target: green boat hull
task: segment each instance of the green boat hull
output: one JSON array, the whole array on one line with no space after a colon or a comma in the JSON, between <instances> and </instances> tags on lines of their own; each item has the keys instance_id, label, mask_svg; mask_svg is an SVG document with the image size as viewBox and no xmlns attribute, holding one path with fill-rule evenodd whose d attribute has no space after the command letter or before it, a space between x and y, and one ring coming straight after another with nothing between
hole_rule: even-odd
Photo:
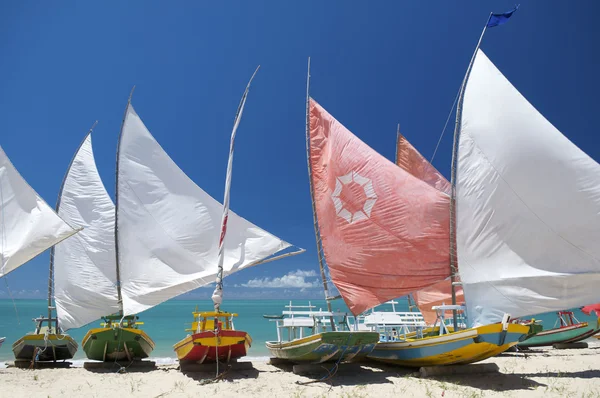
<instances>
[{"instance_id":1,"label":"green boat hull","mask_svg":"<svg viewBox=\"0 0 600 398\"><path fill-rule=\"evenodd\" d=\"M335 332L325 332L294 340L289 342L267 342L266 345L273 357L298 363L319 363L358 360L364 358L374 349L375 345L379 340L379 333L375 332L355 331L337 331Z\"/></svg>"},{"instance_id":2,"label":"green boat hull","mask_svg":"<svg viewBox=\"0 0 600 398\"><path fill-rule=\"evenodd\" d=\"M538 332L534 335L519 343L518 346L522 348L533 347L551 346L555 344L564 343L574 343L585 339L597 333L598 331L598 325L594 324L595 325L587 325L583 327L574 327L574 326L552 329Z\"/></svg>"},{"instance_id":3,"label":"green boat hull","mask_svg":"<svg viewBox=\"0 0 600 398\"><path fill-rule=\"evenodd\" d=\"M105 328L92 329L86 335L82 343L83 349L88 359L102 361L127 361L140 360L148 357L154 348L154 343L142 330L134 328L109 327Z\"/></svg>"}]
</instances>

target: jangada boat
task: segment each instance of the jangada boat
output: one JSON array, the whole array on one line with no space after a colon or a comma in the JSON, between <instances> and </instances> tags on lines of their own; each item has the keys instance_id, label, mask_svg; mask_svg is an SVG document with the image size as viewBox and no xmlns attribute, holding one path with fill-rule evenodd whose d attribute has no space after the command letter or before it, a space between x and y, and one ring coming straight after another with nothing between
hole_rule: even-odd
<instances>
[{"instance_id":1,"label":"jangada boat","mask_svg":"<svg viewBox=\"0 0 600 398\"><path fill-rule=\"evenodd\" d=\"M0 277L4 276L21 266L47 249L78 232L60 217L27 183L20 175L0 147L0 192L0 207L2 211L2 228L0 228ZM53 269L50 261L50 280L48 292L48 316L34 319L36 323L35 330L16 341L12 347L16 360L38 361L58 361L72 358L77 349L77 343L68 335L63 333L52 314L52 275Z\"/></svg>"},{"instance_id":2,"label":"jangada boat","mask_svg":"<svg viewBox=\"0 0 600 398\"><path fill-rule=\"evenodd\" d=\"M228 199L225 207L200 188L177 165L154 138L132 106L130 96L125 112L118 144L115 237L123 311L124 316L136 315L174 297L214 282L220 287L222 277L254 265L303 252L302 250L280 254L292 246L232 212L228 212ZM211 360L210 351L204 359L197 355L197 346L205 344L215 347L219 354L228 352L228 344L224 336L228 334L227 316L228 312L217 310L214 319L226 322L214 322L212 331L208 320L196 311L194 321L195 330L181 342L174 346L181 363ZM234 133L238 126L247 90L234 123ZM232 348L229 360L246 351L247 347L237 350ZM252 342L248 337L235 341L243 346ZM215 338L206 341L204 332L210 332ZM228 172L227 192L231 176ZM225 225L228 232L225 240Z\"/></svg>"},{"instance_id":3,"label":"jangada boat","mask_svg":"<svg viewBox=\"0 0 600 398\"><path fill-rule=\"evenodd\" d=\"M600 331L600 319L592 323L584 322L579 322L574 315L572 311L559 311L557 314L558 319L552 329L544 330L540 331L535 335L519 343L518 346L523 348L547 346L551 346L555 344L566 343L572 343L580 341L592 336Z\"/></svg>"},{"instance_id":4,"label":"jangada boat","mask_svg":"<svg viewBox=\"0 0 600 398\"><path fill-rule=\"evenodd\" d=\"M359 140L311 98L310 103L310 161L319 228L326 260L333 280L352 312L357 314L388 299L429 288L450 278L450 288L454 287L458 270L466 299L464 307L470 329L454 329L440 335L419 337L396 343L380 342L368 357L408 365L467 363L481 360L514 346L530 332L530 327L511 323L510 316L519 317L574 307L597 300L600 265L596 235L600 206L600 166L569 141L541 115L506 79L479 48L482 34L466 74L458 99L450 196L424 179L393 165ZM468 356L449 355L462 343L468 344ZM490 15L485 28L498 25L494 21L507 15ZM415 345L435 349L431 354L412 349ZM556 214L556 208L566 209ZM403 274L401 281L394 277Z\"/></svg>"},{"instance_id":5,"label":"jangada boat","mask_svg":"<svg viewBox=\"0 0 600 398\"><path fill-rule=\"evenodd\" d=\"M148 357L154 348L154 342L140 327L136 316L124 316L121 296L122 282L120 276L123 267L115 255L118 249L115 238L115 207L102 182L95 163L90 130L82 142L69 166L60 190L57 206L57 213L71 224L84 226L83 231L72 239L62 242L54 247L51 258L54 271L54 283L58 325L64 330L82 327L102 317L103 322L99 327L90 329L82 340L82 346L87 358L100 361L128 360L132 361Z\"/></svg>"},{"instance_id":6,"label":"jangada boat","mask_svg":"<svg viewBox=\"0 0 600 398\"><path fill-rule=\"evenodd\" d=\"M313 175L319 227L326 260L331 273L331 278L353 313L357 315L369 308L384 303L388 300L417 291L445 280L450 274L450 235L449 231L450 201L448 195L426 184L382 157L361 141L311 99L311 144L317 147L310 150L314 169L321 171L318 181ZM484 359L517 343L530 328L505 322L495 325L483 326L476 330L459 331L447 328L437 329L435 335L409 336L403 341L380 341L367 358L409 366L422 366L428 364L466 363ZM343 190L347 184L357 192ZM362 196L363 204L352 203Z\"/></svg>"},{"instance_id":7,"label":"jangada boat","mask_svg":"<svg viewBox=\"0 0 600 398\"><path fill-rule=\"evenodd\" d=\"M194 333L189 335L181 341L174 345L174 349L180 361L196 363L212 363L217 360L227 363L247 355L248 351L251 346L252 340L248 332L235 330L233 318L238 316L237 314L224 312L195 312L193 313L194 321L191 328L185 330ZM216 319L217 325L214 324Z\"/></svg>"},{"instance_id":8,"label":"jangada boat","mask_svg":"<svg viewBox=\"0 0 600 398\"><path fill-rule=\"evenodd\" d=\"M277 341L267 341L266 346L272 357L296 363L316 363L353 361L365 358L373 349L379 338L379 333L360 330L348 322L348 314L328 311L314 311L315 306L310 304L307 306L293 305L291 301L281 316L265 315L264 317L276 323Z\"/></svg>"},{"instance_id":9,"label":"jangada boat","mask_svg":"<svg viewBox=\"0 0 600 398\"><path fill-rule=\"evenodd\" d=\"M190 271L197 271L198 281L204 284L215 282L216 286L212 296L214 311L193 312L194 320L187 336L173 346L183 370L188 363L217 363L221 361L228 362L246 355L253 341L246 331L235 330L233 320L238 314L220 310L223 299L223 278L244 268L302 253L304 249L283 253L292 245L250 223L229 210L234 144L235 138L251 83L256 73L257 67L244 92L235 117L231 137L223 206L192 183L183 180L184 175L173 180L183 184L181 188L191 185L196 189L188 204L194 216L188 223L198 236L194 237L196 256L188 266ZM170 211L180 211L180 200L177 195ZM178 258L173 257L173 268L181 269ZM181 219L189 219L190 213L182 211L180 215ZM190 289L182 285L186 290L179 289L180 294ZM214 221L221 218L220 226ZM182 278L189 279L188 275L183 274ZM184 227L181 232L186 232Z\"/></svg>"}]
</instances>

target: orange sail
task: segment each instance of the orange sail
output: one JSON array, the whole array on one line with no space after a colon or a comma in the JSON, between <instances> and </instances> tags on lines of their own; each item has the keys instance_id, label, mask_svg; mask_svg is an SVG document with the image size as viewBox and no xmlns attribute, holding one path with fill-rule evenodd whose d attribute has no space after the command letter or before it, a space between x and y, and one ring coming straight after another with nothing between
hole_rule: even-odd
<instances>
[{"instance_id":1,"label":"orange sail","mask_svg":"<svg viewBox=\"0 0 600 398\"><path fill-rule=\"evenodd\" d=\"M325 258L333 281L349 308L355 315L391 299L429 287L447 278L450 273L449 260L449 215L450 197L398 167L372 149L355 136L312 99L310 99L309 154L313 193Z\"/></svg>"},{"instance_id":2,"label":"orange sail","mask_svg":"<svg viewBox=\"0 0 600 398\"><path fill-rule=\"evenodd\" d=\"M415 148L404 136L399 133L397 137L396 154L396 164L404 170L427 183L433 187L449 195L451 194L451 186L448 180L424 157ZM452 304L451 281L448 279L412 294L416 303L425 320L429 324L433 324L436 320L436 312L430 308L444 304ZM455 291L457 304L464 302L464 297L462 288L456 286ZM457 275L456 280L459 280Z\"/></svg>"},{"instance_id":3,"label":"orange sail","mask_svg":"<svg viewBox=\"0 0 600 398\"><path fill-rule=\"evenodd\" d=\"M406 138L399 133L397 137L396 156L396 164L400 167L414 176L422 180L437 189L449 195L451 194L451 184L426 158L422 156Z\"/></svg>"}]
</instances>

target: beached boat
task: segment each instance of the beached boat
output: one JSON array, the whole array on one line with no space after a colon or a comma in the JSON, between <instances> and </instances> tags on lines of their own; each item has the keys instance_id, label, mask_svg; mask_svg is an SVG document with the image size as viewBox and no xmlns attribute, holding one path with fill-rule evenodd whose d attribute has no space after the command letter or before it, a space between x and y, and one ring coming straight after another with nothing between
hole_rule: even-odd
<instances>
[{"instance_id":1,"label":"beached boat","mask_svg":"<svg viewBox=\"0 0 600 398\"><path fill-rule=\"evenodd\" d=\"M320 236L331 278L350 309L355 315L389 300L424 289L446 280L451 274L450 196L393 164L362 142L310 97L309 160L311 167ZM434 335L420 334L397 341L381 340L367 358L411 366L475 362L507 349L527 333L528 327L510 324L506 321L476 330L458 331L454 328L442 327L435 329Z\"/></svg>"},{"instance_id":2,"label":"beached boat","mask_svg":"<svg viewBox=\"0 0 600 398\"><path fill-rule=\"evenodd\" d=\"M353 361L365 358L373 349L379 338L379 333L360 329L348 321L348 315L344 313L327 311L314 311L315 306L311 305L305 306L294 305L290 302L280 316L266 315L264 317L276 323L277 335L277 341L267 341L266 346L272 357L296 363L316 363Z\"/></svg>"},{"instance_id":3,"label":"beached boat","mask_svg":"<svg viewBox=\"0 0 600 398\"><path fill-rule=\"evenodd\" d=\"M443 332L441 336L418 338L408 344L384 343L396 347L392 360L404 364L416 357L416 364L466 363L481 360L514 346L530 332L531 327L510 323L510 316L519 317L578 306L597 299L600 265L595 233L600 210L600 166L556 130L508 81L479 48L486 28L510 17L513 12L490 16L469 65L458 97L450 195L424 178L390 169L387 161L359 140L311 98L310 103L311 124L309 157L322 242L331 277L351 310L356 314L395 296L424 290L446 280L454 303L458 270L467 301L464 308L470 329ZM447 355L464 335L471 350L480 352L458 360ZM434 358L423 353L409 355L409 347L417 343L427 346L431 338L436 339ZM369 358L388 360L376 347ZM395 281L394 274L403 270L403 281ZM402 247L402 253L393 253L393 247ZM477 345L482 339L490 345ZM568 209L557 214L555 208ZM530 239L536 235L535 245Z\"/></svg>"},{"instance_id":4,"label":"beached boat","mask_svg":"<svg viewBox=\"0 0 600 398\"><path fill-rule=\"evenodd\" d=\"M59 361L72 359L78 348L78 344L70 335L63 333L57 323L56 318L51 318L49 323L49 318L43 317L35 318L36 326L34 332L26 334L14 343L12 348L16 361L30 361L34 362L45 361ZM46 325L50 324L50 326L44 326L44 322Z\"/></svg>"},{"instance_id":5,"label":"beached boat","mask_svg":"<svg viewBox=\"0 0 600 398\"><path fill-rule=\"evenodd\" d=\"M185 330L192 333L174 345L174 350L181 363L199 363L236 360L246 354L251 344L252 340L248 333L234 329L233 319L237 314L221 312L220 307L223 295L223 283L224 246L226 242L229 205L230 188L232 172L234 143L237 130L243 111L250 85L258 69L257 68L247 85L242 97L234 122L233 130L231 135L230 148L226 177L221 226L219 233L216 286L212 296L214 311L198 312L193 313L194 319L191 329Z\"/></svg>"},{"instance_id":6,"label":"beached boat","mask_svg":"<svg viewBox=\"0 0 600 398\"><path fill-rule=\"evenodd\" d=\"M151 134L133 107L130 96L126 108L117 151L117 171L115 235L120 293L124 316L136 315L170 299L200 287L216 282L219 289L222 278L247 267L301 253L303 249L286 252L292 245L267 232L232 212L224 211L224 207L193 182L174 162ZM208 322L197 321L199 313L195 310L194 327L189 336L175 346L180 363L214 360L210 355L210 345L215 344L216 351L228 352L228 345L223 345L229 332L223 324L213 323L218 329L207 329ZM241 350L232 349L228 359L236 359L252 341L248 338L240 339ZM197 352L200 344L208 344L209 350L208 356L198 359ZM234 124L234 133L238 125L246 95L246 90ZM228 312L216 310L224 316L215 315L212 320L227 317ZM205 332L211 333L214 338L206 341ZM227 188L230 183L231 173L227 177ZM228 233L225 241L225 226ZM229 221L219 223L219 219Z\"/></svg>"},{"instance_id":7,"label":"beached boat","mask_svg":"<svg viewBox=\"0 0 600 398\"><path fill-rule=\"evenodd\" d=\"M185 330L191 333L173 346L183 370L184 365L191 363L213 363L234 361L246 355L253 340L247 332L235 329L233 319L237 314L220 310L223 299L223 286L222 282L224 277L245 267L255 265L304 252L303 249L281 254L285 250L292 246L229 211L230 194L235 136L240 122L251 83L258 69L257 68L247 85L235 116L231 136L223 202L222 206L203 192L198 197L201 205L210 211L210 221L205 213L196 227L203 234L199 241L204 245L211 244L210 251L201 247L199 251L205 262L204 274L200 280L204 284L215 281L216 285L212 296L214 311L193 311L194 317L191 328ZM219 218L219 211L221 222L219 226L210 222ZM191 269L199 269L198 265L191 264Z\"/></svg>"},{"instance_id":8,"label":"beached boat","mask_svg":"<svg viewBox=\"0 0 600 398\"><path fill-rule=\"evenodd\" d=\"M221 362L229 362L247 355L252 342L250 335L244 331L235 330L233 318L239 316L235 313L219 312L193 312L194 320L191 328L185 330L193 333L173 346L179 360L184 362L201 363L210 363L215 362L217 358ZM214 323L216 319L218 323L217 327Z\"/></svg>"},{"instance_id":9,"label":"beached boat","mask_svg":"<svg viewBox=\"0 0 600 398\"><path fill-rule=\"evenodd\" d=\"M2 218L2 223L5 227L0 229L0 260L0 277L6 275L49 248L78 232L66 222L44 201L37 194L18 173L2 149L0 147L0 182ZM29 360L54 361L72 358L77 348L77 344L70 336L63 334L52 315L52 262L50 262L50 280L48 294L48 317L35 318L36 326L33 332L27 334L15 342L12 347L16 360Z\"/></svg>"},{"instance_id":10,"label":"beached boat","mask_svg":"<svg viewBox=\"0 0 600 398\"><path fill-rule=\"evenodd\" d=\"M123 317L120 289L119 266L116 258L115 229L115 207L103 184L97 169L92 148L91 128L77 150L69 166L60 190L56 209L58 214L72 225L80 225L84 228L76 237L56 245L52 250L51 263L54 270L54 293L58 323L62 330L81 327L102 318L103 322L100 328L93 328L87 332L82 341L82 347L88 359L103 361L143 359L147 357L154 347L154 342L144 332L139 329L134 317Z\"/></svg>"},{"instance_id":11,"label":"beached boat","mask_svg":"<svg viewBox=\"0 0 600 398\"><path fill-rule=\"evenodd\" d=\"M137 327L144 322L137 322L137 316L133 315L126 316L116 315L103 316L103 322L100 328L94 328L88 331L82 341L82 345L87 357L92 360L105 361L132 361L141 360L148 357L155 347L153 340L142 330Z\"/></svg>"},{"instance_id":12,"label":"beached boat","mask_svg":"<svg viewBox=\"0 0 600 398\"><path fill-rule=\"evenodd\" d=\"M579 322L575 317L572 311L559 311L557 314L558 317L557 322L552 329L544 330L540 331L536 334L519 343L518 346L525 348L533 347L550 346L561 343L572 343L580 341L592 336L600 331L600 319L593 323L583 322Z\"/></svg>"}]
</instances>

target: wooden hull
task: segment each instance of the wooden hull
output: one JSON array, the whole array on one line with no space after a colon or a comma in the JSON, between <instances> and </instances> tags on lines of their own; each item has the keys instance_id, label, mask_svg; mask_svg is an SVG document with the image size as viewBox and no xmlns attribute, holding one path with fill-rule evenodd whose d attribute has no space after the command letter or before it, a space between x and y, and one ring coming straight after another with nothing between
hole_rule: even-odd
<instances>
[{"instance_id":1,"label":"wooden hull","mask_svg":"<svg viewBox=\"0 0 600 398\"><path fill-rule=\"evenodd\" d=\"M16 360L26 360L31 361L37 357L36 361L59 361L72 359L76 352L78 347L77 343L68 335L60 334L49 334L46 338L46 334L29 334L24 336L15 342L12 347Z\"/></svg>"},{"instance_id":2,"label":"wooden hull","mask_svg":"<svg viewBox=\"0 0 600 398\"><path fill-rule=\"evenodd\" d=\"M273 357L299 363L319 363L335 361L346 361L362 359L370 353L379 339L379 334L376 332L354 331L337 331L335 332L325 332L298 339L288 342L267 342L266 345Z\"/></svg>"},{"instance_id":3,"label":"wooden hull","mask_svg":"<svg viewBox=\"0 0 600 398\"><path fill-rule=\"evenodd\" d=\"M174 349L180 362L203 363L214 363L218 355L219 362L227 362L237 359L246 355L251 345L252 340L249 334L243 331L223 329L217 335L212 331L206 331L187 336L187 337L174 345Z\"/></svg>"},{"instance_id":4,"label":"wooden hull","mask_svg":"<svg viewBox=\"0 0 600 398\"><path fill-rule=\"evenodd\" d=\"M396 342L380 342L368 356L369 359L396 365L412 367L431 366L474 363L500 354L516 344L528 334L530 327L517 324L509 324L506 331L502 331L502 324L492 324L439 336L435 336Z\"/></svg>"},{"instance_id":5,"label":"wooden hull","mask_svg":"<svg viewBox=\"0 0 600 398\"><path fill-rule=\"evenodd\" d=\"M133 328L110 327L106 328L97 328L89 330L81 343L88 359L102 361L129 360L140 360L148 357L153 350L155 345L151 338L142 329Z\"/></svg>"},{"instance_id":6,"label":"wooden hull","mask_svg":"<svg viewBox=\"0 0 600 398\"><path fill-rule=\"evenodd\" d=\"M598 332L598 325L590 325L586 322L582 322L577 324L564 327L547 330L539 332L535 335L523 341L518 344L519 347L533 347L552 346L553 344L566 343L571 343L583 340L593 335Z\"/></svg>"}]
</instances>

